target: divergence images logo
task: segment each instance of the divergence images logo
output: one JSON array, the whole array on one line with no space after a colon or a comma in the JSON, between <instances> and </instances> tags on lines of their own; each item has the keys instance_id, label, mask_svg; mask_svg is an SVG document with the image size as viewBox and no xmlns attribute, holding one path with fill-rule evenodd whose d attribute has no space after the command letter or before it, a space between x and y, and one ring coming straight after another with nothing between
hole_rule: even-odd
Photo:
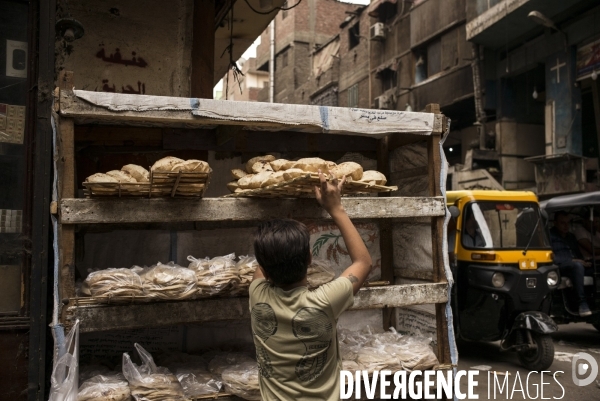
<instances>
[{"instance_id":1,"label":"divergence images logo","mask_svg":"<svg viewBox=\"0 0 600 401\"><path fill-rule=\"evenodd\" d=\"M598 374L598 365L596 361L592 356L588 354L583 352L579 352L573 357L572 364L572 378L575 385L580 386L586 386L592 383L596 378ZM586 379L581 379L577 376L583 376L589 373L589 375Z\"/></svg>"}]
</instances>

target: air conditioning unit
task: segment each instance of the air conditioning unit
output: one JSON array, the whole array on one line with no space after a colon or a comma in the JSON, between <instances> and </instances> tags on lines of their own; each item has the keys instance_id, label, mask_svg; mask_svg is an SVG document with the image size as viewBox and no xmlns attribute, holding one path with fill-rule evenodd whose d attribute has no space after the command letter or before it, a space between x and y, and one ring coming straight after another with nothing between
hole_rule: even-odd
<instances>
[{"instance_id":1,"label":"air conditioning unit","mask_svg":"<svg viewBox=\"0 0 600 401\"><path fill-rule=\"evenodd\" d=\"M370 27L370 39L373 40L377 40L381 41L385 40L385 24L380 22L376 23Z\"/></svg>"},{"instance_id":2,"label":"air conditioning unit","mask_svg":"<svg viewBox=\"0 0 600 401\"><path fill-rule=\"evenodd\" d=\"M391 96L389 95L382 95L376 98L375 97L374 107L375 109L379 109L386 110L391 109Z\"/></svg>"}]
</instances>

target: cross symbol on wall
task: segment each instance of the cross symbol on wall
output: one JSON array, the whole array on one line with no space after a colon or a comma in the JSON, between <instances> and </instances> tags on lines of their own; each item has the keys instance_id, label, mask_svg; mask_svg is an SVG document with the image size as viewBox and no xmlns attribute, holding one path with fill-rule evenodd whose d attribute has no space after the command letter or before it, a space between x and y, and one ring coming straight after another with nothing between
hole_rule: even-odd
<instances>
[{"instance_id":1,"label":"cross symbol on wall","mask_svg":"<svg viewBox=\"0 0 600 401\"><path fill-rule=\"evenodd\" d=\"M557 78L557 83L560 83L560 68L566 65L566 63L565 62L561 63L559 63L559 59L557 58L556 66L552 67L551 70L552 71L556 70Z\"/></svg>"},{"instance_id":2,"label":"cross symbol on wall","mask_svg":"<svg viewBox=\"0 0 600 401\"><path fill-rule=\"evenodd\" d=\"M506 215L505 214L505 218L501 221L505 224L505 227L503 228L508 229L507 225L510 221Z\"/></svg>"}]
</instances>

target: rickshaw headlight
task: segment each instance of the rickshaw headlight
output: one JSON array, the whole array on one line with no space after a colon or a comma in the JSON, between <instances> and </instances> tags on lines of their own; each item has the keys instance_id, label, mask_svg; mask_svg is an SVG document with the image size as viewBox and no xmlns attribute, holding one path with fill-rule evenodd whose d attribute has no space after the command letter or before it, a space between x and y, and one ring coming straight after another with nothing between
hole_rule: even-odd
<instances>
[{"instance_id":1,"label":"rickshaw headlight","mask_svg":"<svg viewBox=\"0 0 600 401\"><path fill-rule=\"evenodd\" d=\"M505 282L505 278L502 272L497 272L493 274L492 279L492 285L497 288L500 288L504 286Z\"/></svg>"},{"instance_id":2,"label":"rickshaw headlight","mask_svg":"<svg viewBox=\"0 0 600 401\"><path fill-rule=\"evenodd\" d=\"M550 271L547 275L547 281L548 287L552 288L558 285L559 277L556 271Z\"/></svg>"}]
</instances>

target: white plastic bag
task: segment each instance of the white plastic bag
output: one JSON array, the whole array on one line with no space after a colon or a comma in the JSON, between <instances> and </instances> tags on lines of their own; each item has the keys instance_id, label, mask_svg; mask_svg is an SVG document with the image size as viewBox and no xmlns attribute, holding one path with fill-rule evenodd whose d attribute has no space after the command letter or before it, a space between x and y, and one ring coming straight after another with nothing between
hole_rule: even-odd
<instances>
[{"instance_id":1,"label":"white plastic bag","mask_svg":"<svg viewBox=\"0 0 600 401\"><path fill-rule=\"evenodd\" d=\"M77 401L78 391L79 351L79 320L77 320L66 337L64 347L65 353L61 356L59 355L58 360L55 360L51 377L51 385L49 401Z\"/></svg>"},{"instance_id":2,"label":"white plastic bag","mask_svg":"<svg viewBox=\"0 0 600 401\"><path fill-rule=\"evenodd\" d=\"M129 401L131 398L131 392L129 388L128 383L121 374L115 374L106 376L102 375L97 375L86 381L79 387L78 401L97 401L101 400L106 401Z\"/></svg>"},{"instance_id":3,"label":"white plastic bag","mask_svg":"<svg viewBox=\"0 0 600 401\"><path fill-rule=\"evenodd\" d=\"M139 276L134 270L126 268L110 268L90 273L83 284L82 288L88 288L92 297L137 297L144 296L142 282Z\"/></svg>"},{"instance_id":4,"label":"white plastic bag","mask_svg":"<svg viewBox=\"0 0 600 401\"><path fill-rule=\"evenodd\" d=\"M197 281L195 273L188 269L170 262L166 265L159 262L155 265L148 268L135 268L142 281L143 290L145 295L152 298L175 300L180 300L192 298L197 294Z\"/></svg>"},{"instance_id":5,"label":"white plastic bag","mask_svg":"<svg viewBox=\"0 0 600 401\"><path fill-rule=\"evenodd\" d=\"M123 354L123 374L129 383L131 393L135 400L140 401L159 401L167 400L182 401L186 400L183 389L176 376L171 373L168 369L161 367L157 367L151 355L138 344L136 342L134 345L142 361L142 365L139 366L132 362L130 356L126 353Z\"/></svg>"},{"instance_id":6,"label":"white plastic bag","mask_svg":"<svg viewBox=\"0 0 600 401\"><path fill-rule=\"evenodd\" d=\"M248 289L252 281L255 272L259 265L257 261L255 256L251 255L246 256L242 255L237 263L236 268L238 271L240 282L239 286L232 291L232 295L248 295Z\"/></svg>"},{"instance_id":7,"label":"white plastic bag","mask_svg":"<svg viewBox=\"0 0 600 401\"><path fill-rule=\"evenodd\" d=\"M257 362L253 361L254 362L246 362L229 367L223 371L222 376L223 383L226 391L247 400L254 400L261 401L261 396L259 386L259 375Z\"/></svg>"},{"instance_id":8,"label":"white plastic bag","mask_svg":"<svg viewBox=\"0 0 600 401\"><path fill-rule=\"evenodd\" d=\"M227 255L216 257L212 259L207 258L203 259L197 259L190 255L187 259L191 262L188 267L193 270L197 277L200 296L222 295L230 292L238 286L240 282L238 271L235 264L235 253Z\"/></svg>"},{"instance_id":9,"label":"white plastic bag","mask_svg":"<svg viewBox=\"0 0 600 401\"><path fill-rule=\"evenodd\" d=\"M222 383L220 379L206 370L193 369L187 368L177 369L176 375L183 388L186 397L190 398L194 398L205 395L218 393L222 387Z\"/></svg>"}]
</instances>

